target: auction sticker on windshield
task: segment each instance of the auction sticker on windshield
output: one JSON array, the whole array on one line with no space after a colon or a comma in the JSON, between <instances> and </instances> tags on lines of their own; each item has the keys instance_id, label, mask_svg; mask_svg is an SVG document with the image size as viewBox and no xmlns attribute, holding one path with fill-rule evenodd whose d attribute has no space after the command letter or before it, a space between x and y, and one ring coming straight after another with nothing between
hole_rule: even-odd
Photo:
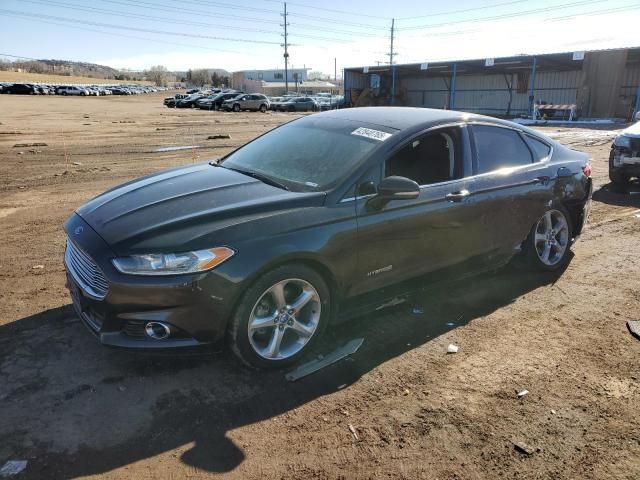
<instances>
[{"instance_id":1,"label":"auction sticker on windshield","mask_svg":"<svg viewBox=\"0 0 640 480\"><path fill-rule=\"evenodd\" d=\"M356 135L368 138L379 141L384 141L389 138L392 134L385 132L377 130L361 127L359 127L350 134Z\"/></svg>"}]
</instances>

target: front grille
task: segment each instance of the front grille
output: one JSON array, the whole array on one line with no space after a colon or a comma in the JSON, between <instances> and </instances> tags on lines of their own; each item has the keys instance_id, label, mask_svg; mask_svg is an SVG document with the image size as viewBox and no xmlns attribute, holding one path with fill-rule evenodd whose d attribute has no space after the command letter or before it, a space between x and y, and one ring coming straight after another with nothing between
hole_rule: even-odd
<instances>
[{"instance_id":1,"label":"front grille","mask_svg":"<svg viewBox=\"0 0 640 480\"><path fill-rule=\"evenodd\" d=\"M108 282L101 270L88 254L83 251L70 240L67 239L65 254L65 263L70 273L82 289L90 296L96 299L103 299L106 295L108 291Z\"/></svg>"}]
</instances>

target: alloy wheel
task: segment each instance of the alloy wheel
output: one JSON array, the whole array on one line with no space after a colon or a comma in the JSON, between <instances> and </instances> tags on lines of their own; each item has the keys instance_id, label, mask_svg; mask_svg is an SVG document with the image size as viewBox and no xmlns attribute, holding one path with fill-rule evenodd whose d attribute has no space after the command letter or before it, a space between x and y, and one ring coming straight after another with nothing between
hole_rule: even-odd
<instances>
[{"instance_id":1,"label":"alloy wheel","mask_svg":"<svg viewBox=\"0 0 640 480\"><path fill-rule=\"evenodd\" d=\"M273 285L263 293L252 309L248 323L248 335L251 346L260 357L269 360L281 360L289 358L301 351L310 340L318 328L321 314L321 300L317 291L308 281L293 278L280 281Z\"/></svg>"},{"instance_id":2,"label":"alloy wheel","mask_svg":"<svg viewBox=\"0 0 640 480\"><path fill-rule=\"evenodd\" d=\"M569 229L567 220L564 214L558 210L549 210L541 217L536 226L534 240L535 249L539 259L546 265L553 266L559 263L563 259L569 243Z\"/></svg>"}]
</instances>

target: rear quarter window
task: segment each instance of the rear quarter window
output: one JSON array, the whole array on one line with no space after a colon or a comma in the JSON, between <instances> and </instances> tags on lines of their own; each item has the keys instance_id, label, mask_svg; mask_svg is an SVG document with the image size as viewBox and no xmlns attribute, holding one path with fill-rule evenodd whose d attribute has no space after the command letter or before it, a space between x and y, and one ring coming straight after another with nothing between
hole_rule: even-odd
<instances>
[{"instance_id":1,"label":"rear quarter window","mask_svg":"<svg viewBox=\"0 0 640 480\"><path fill-rule=\"evenodd\" d=\"M540 161L546 158L550 155L551 151L551 147L546 143L530 135L526 135L527 140L531 148L534 155L534 161Z\"/></svg>"},{"instance_id":2,"label":"rear quarter window","mask_svg":"<svg viewBox=\"0 0 640 480\"><path fill-rule=\"evenodd\" d=\"M491 172L504 168L516 167L531 164L532 160L531 152L521 136L517 131L506 128L481 125L473 125L473 133L476 151L477 161L477 173L480 174Z\"/></svg>"}]
</instances>

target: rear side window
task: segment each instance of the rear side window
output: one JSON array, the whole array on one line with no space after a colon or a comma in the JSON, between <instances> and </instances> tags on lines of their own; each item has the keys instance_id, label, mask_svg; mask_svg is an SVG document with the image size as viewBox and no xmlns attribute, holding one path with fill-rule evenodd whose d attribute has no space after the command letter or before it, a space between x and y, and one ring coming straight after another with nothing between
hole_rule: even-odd
<instances>
[{"instance_id":1,"label":"rear side window","mask_svg":"<svg viewBox=\"0 0 640 480\"><path fill-rule=\"evenodd\" d=\"M530 135L525 135L527 136L527 140L533 152L534 156L534 161L540 161L549 156L551 150L550 146L546 143Z\"/></svg>"},{"instance_id":2,"label":"rear side window","mask_svg":"<svg viewBox=\"0 0 640 480\"><path fill-rule=\"evenodd\" d=\"M531 164L532 160L531 152L518 132L505 128L480 125L474 125L473 129L478 165L478 174L490 172L504 168L514 167Z\"/></svg>"}]
</instances>

